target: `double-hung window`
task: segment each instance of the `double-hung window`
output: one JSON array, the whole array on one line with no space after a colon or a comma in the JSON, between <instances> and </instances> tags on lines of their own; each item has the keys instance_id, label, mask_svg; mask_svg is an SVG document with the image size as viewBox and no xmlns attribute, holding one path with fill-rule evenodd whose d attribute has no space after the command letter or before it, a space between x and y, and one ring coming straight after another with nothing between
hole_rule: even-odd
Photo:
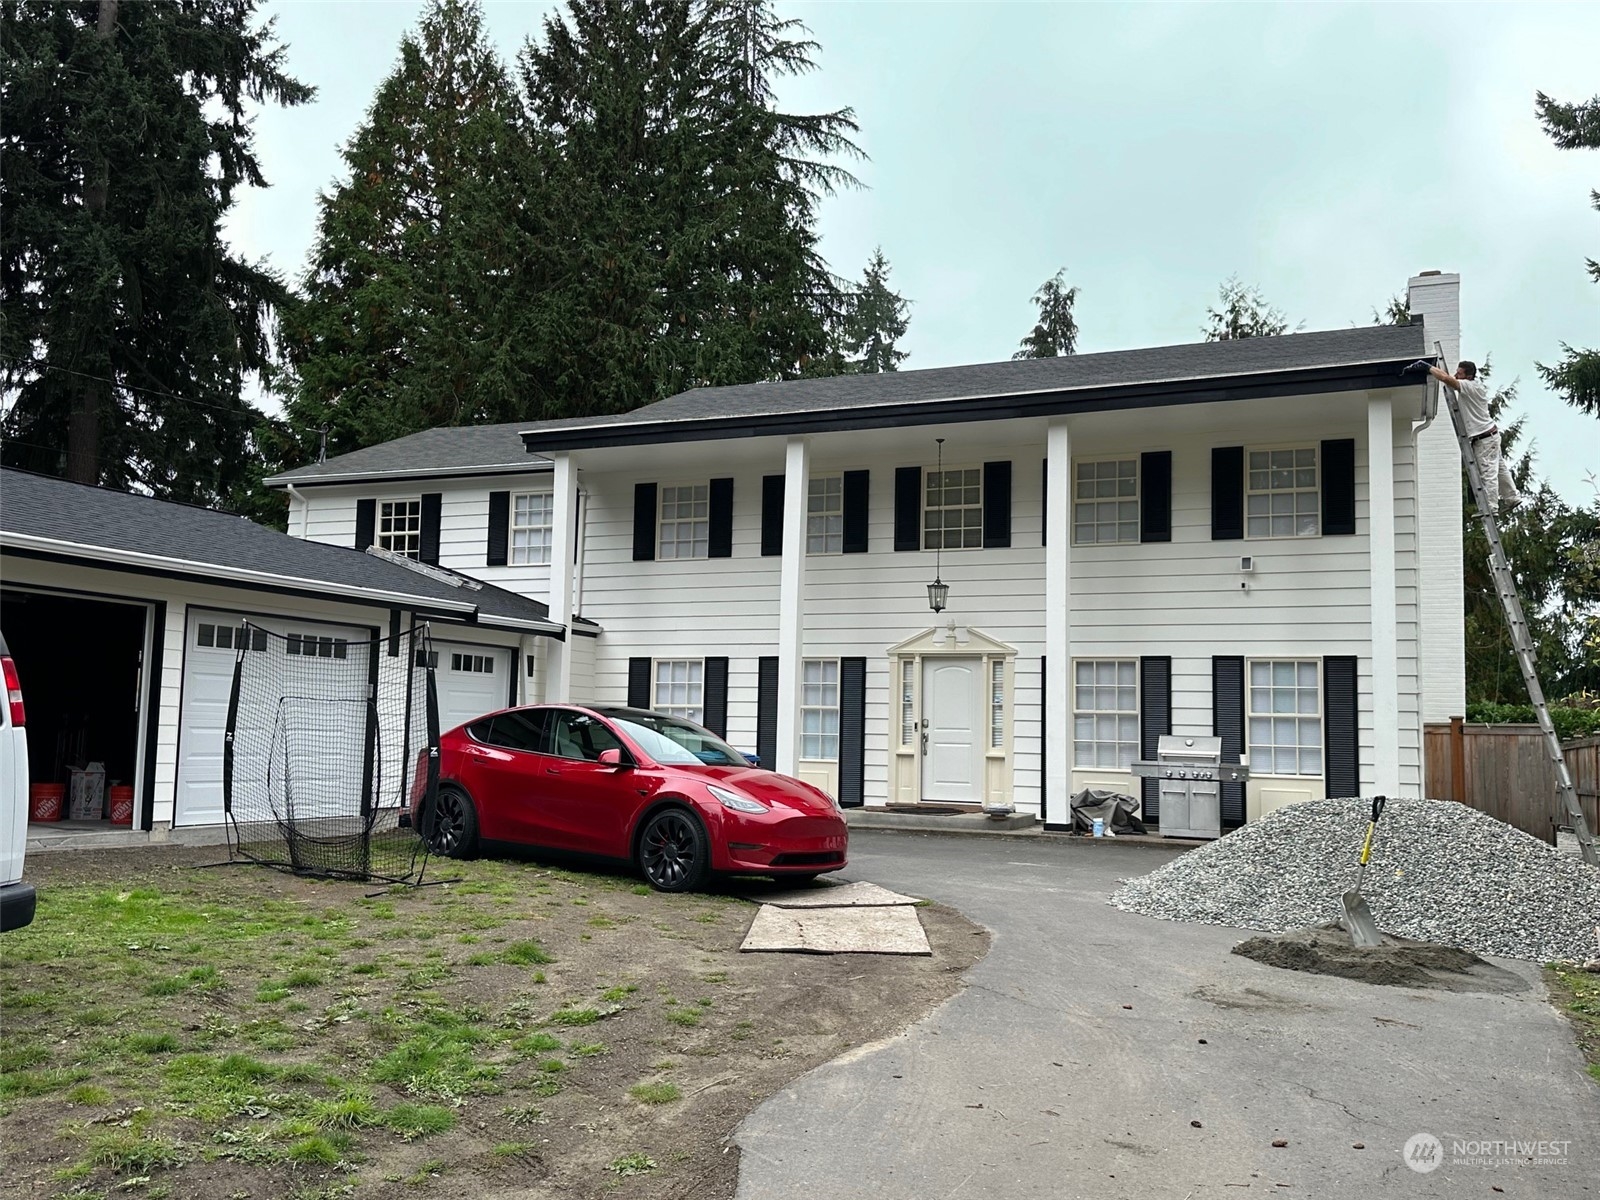
<instances>
[{"instance_id":1,"label":"double-hung window","mask_svg":"<svg viewBox=\"0 0 1600 1200\"><path fill-rule=\"evenodd\" d=\"M512 565L545 564L550 563L553 507L553 496L549 493L515 494L512 507L510 559Z\"/></svg>"},{"instance_id":2,"label":"double-hung window","mask_svg":"<svg viewBox=\"0 0 1600 1200\"><path fill-rule=\"evenodd\" d=\"M1140 538L1138 458L1076 463L1073 514L1074 542L1078 544L1119 543L1138 543Z\"/></svg>"},{"instance_id":3,"label":"double-hung window","mask_svg":"<svg viewBox=\"0 0 1600 1200\"><path fill-rule=\"evenodd\" d=\"M709 524L709 484L662 486L660 492L659 558L666 559L706 558L708 554Z\"/></svg>"},{"instance_id":4,"label":"double-hung window","mask_svg":"<svg viewBox=\"0 0 1600 1200\"><path fill-rule=\"evenodd\" d=\"M835 475L811 478L808 483L807 516L807 554L820 554L843 553L843 476Z\"/></svg>"},{"instance_id":5,"label":"double-hung window","mask_svg":"<svg viewBox=\"0 0 1600 1200\"><path fill-rule=\"evenodd\" d=\"M836 761L838 757L839 729L839 663L837 659L807 659L802 662L802 721L800 758L808 760Z\"/></svg>"},{"instance_id":6,"label":"double-hung window","mask_svg":"<svg viewBox=\"0 0 1600 1200\"><path fill-rule=\"evenodd\" d=\"M1126 770L1139 755L1140 741L1135 659L1079 660L1074 665L1074 765L1080 768Z\"/></svg>"},{"instance_id":7,"label":"double-hung window","mask_svg":"<svg viewBox=\"0 0 1600 1200\"><path fill-rule=\"evenodd\" d=\"M983 540L982 468L955 468L942 470L928 470L925 474L924 515L924 549L981 548Z\"/></svg>"},{"instance_id":8,"label":"double-hung window","mask_svg":"<svg viewBox=\"0 0 1600 1200\"><path fill-rule=\"evenodd\" d=\"M380 548L413 559L420 558L421 506L420 499L383 501L379 504L377 543Z\"/></svg>"},{"instance_id":9,"label":"double-hung window","mask_svg":"<svg viewBox=\"0 0 1600 1200\"><path fill-rule=\"evenodd\" d=\"M1247 456L1246 531L1249 538L1281 538L1318 536L1320 532L1320 495L1318 479L1318 449L1314 447L1249 450Z\"/></svg>"},{"instance_id":10,"label":"double-hung window","mask_svg":"<svg viewBox=\"0 0 1600 1200\"><path fill-rule=\"evenodd\" d=\"M651 706L654 711L699 723L704 719L704 664L702 659L689 660L658 660L654 666L654 698Z\"/></svg>"},{"instance_id":11,"label":"double-hung window","mask_svg":"<svg viewBox=\"0 0 1600 1200\"><path fill-rule=\"evenodd\" d=\"M1252 775L1319 776L1323 775L1322 734L1318 662L1295 660L1253 661L1249 664L1248 739Z\"/></svg>"}]
</instances>

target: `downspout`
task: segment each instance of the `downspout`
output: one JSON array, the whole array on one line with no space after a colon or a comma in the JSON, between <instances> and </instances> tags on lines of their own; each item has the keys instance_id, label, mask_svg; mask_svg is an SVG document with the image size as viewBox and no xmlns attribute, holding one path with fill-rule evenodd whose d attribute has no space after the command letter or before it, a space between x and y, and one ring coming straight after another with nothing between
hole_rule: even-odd
<instances>
[{"instance_id":1,"label":"downspout","mask_svg":"<svg viewBox=\"0 0 1600 1200\"><path fill-rule=\"evenodd\" d=\"M1443 386L1431 377L1425 385L1425 396L1422 420L1412 422L1411 432L1414 444L1417 437L1432 424L1436 417L1438 408L1439 387ZM1442 343L1436 340L1435 345L1436 356L1443 367L1444 363Z\"/></svg>"},{"instance_id":2,"label":"downspout","mask_svg":"<svg viewBox=\"0 0 1600 1200\"><path fill-rule=\"evenodd\" d=\"M589 498L587 490L580 486L577 490L577 505L576 526L574 540L574 577L572 611L574 617L582 614L582 607L586 538L587 510ZM573 634L570 628L567 632L569 642Z\"/></svg>"},{"instance_id":3,"label":"downspout","mask_svg":"<svg viewBox=\"0 0 1600 1200\"><path fill-rule=\"evenodd\" d=\"M292 501L297 501L301 504L302 522L302 527L299 536L304 541L309 525L309 503L303 494L297 490L293 482L288 482L284 485Z\"/></svg>"}]
</instances>

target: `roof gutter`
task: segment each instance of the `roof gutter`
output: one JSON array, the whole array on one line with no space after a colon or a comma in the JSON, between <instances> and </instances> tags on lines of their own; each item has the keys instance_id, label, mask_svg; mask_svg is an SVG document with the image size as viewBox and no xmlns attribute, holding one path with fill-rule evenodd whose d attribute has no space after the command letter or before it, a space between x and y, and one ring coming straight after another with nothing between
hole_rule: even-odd
<instances>
[{"instance_id":1,"label":"roof gutter","mask_svg":"<svg viewBox=\"0 0 1600 1200\"><path fill-rule=\"evenodd\" d=\"M390 470L372 470L306 475L283 473L263 479L265 485L274 488L380 483L467 476L500 475L521 475L552 470L552 464L547 461L529 461L524 463L471 465L443 468L397 468Z\"/></svg>"}]
</instances>

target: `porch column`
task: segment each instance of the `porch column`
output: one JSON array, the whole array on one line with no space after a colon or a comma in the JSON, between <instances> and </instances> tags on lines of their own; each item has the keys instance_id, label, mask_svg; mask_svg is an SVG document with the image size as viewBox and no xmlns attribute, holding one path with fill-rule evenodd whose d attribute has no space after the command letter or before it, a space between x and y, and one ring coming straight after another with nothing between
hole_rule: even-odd
<instances>
[{"instance_id":1,"label":"porch column","mask_svg":"<svg viewBox=\"0 0 1600 1200\"><path fill-rule=\"evenodd\" d=\"M1367 416L1370 585L1370 619L1374 753L1372 785L1375 793L1392 795L1400 791L1396 541L1394 490L1394 437L1392 401L1386 393L1369 398ZM1424 521L1432 517L1425 513L1419 515Z\"/></svg>"},{"instance_id":2,"label":"porch column","mask_svg":"<svg viewBox=\"0 0 1600 1200\"><path fill-rule=\"evenodd\" d=\"M568 452L558 452L553 455L553 487L549 611L549 617L566 631L566 642L547 638L546 701L571 702L572 668L571 628L574 567L574 540L576 504L576 472Z\"/></svg>"},{"instance_id":3,"label":"porch column","mask_svg":"<svg viewBox=\"0 0 1600 1200\"><path fill-rule=\"evenodd\" d=\"M807 495L809 471L809 442L804 438L790 438L786 444L782 550L779 600L777 725L774 770L784 774L795 774L798 758L798 704L800 660L802 652L802 605L805 576Z\"/></svg>"},{"instance_id":4,"label":"porch column","mask_svg":"<svg viewBox=\"0 0 1600 1200\"><path fill-rule=\"evenodd\" d=\"M1067 417L1052 420L1047 433L1048 483L1044 518L1046 535L1045 630L1046 675L1044 690L1045 727L1042 736L1046 760L1041 799L1048 819L1053 823L1069 822L1072 751L1072 717L1070 599L1072 474L1069 423Z\"/></svg>"}]
</instances>

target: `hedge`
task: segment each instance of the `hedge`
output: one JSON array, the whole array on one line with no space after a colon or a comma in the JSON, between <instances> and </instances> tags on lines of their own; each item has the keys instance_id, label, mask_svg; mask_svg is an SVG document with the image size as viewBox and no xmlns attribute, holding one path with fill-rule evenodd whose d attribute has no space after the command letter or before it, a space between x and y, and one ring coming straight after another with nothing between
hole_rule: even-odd
<instances>
[{"instance_id":1,"label":"hedge","mask_svg":"<svg viewBox=\"0 0 1600 1200\"><path fill-rule=\"evenodd\" d=\"M1557 732L1563 740L1600 735L1600 710L1557 706L1551 706L1549 710ZM1537 722L1532 705L1503 704L1488 702L1474 702L1467 705L1466 720L1471 723L1496 724L1521 723L1532 724Z\"/></svg>"}]
</instances>

